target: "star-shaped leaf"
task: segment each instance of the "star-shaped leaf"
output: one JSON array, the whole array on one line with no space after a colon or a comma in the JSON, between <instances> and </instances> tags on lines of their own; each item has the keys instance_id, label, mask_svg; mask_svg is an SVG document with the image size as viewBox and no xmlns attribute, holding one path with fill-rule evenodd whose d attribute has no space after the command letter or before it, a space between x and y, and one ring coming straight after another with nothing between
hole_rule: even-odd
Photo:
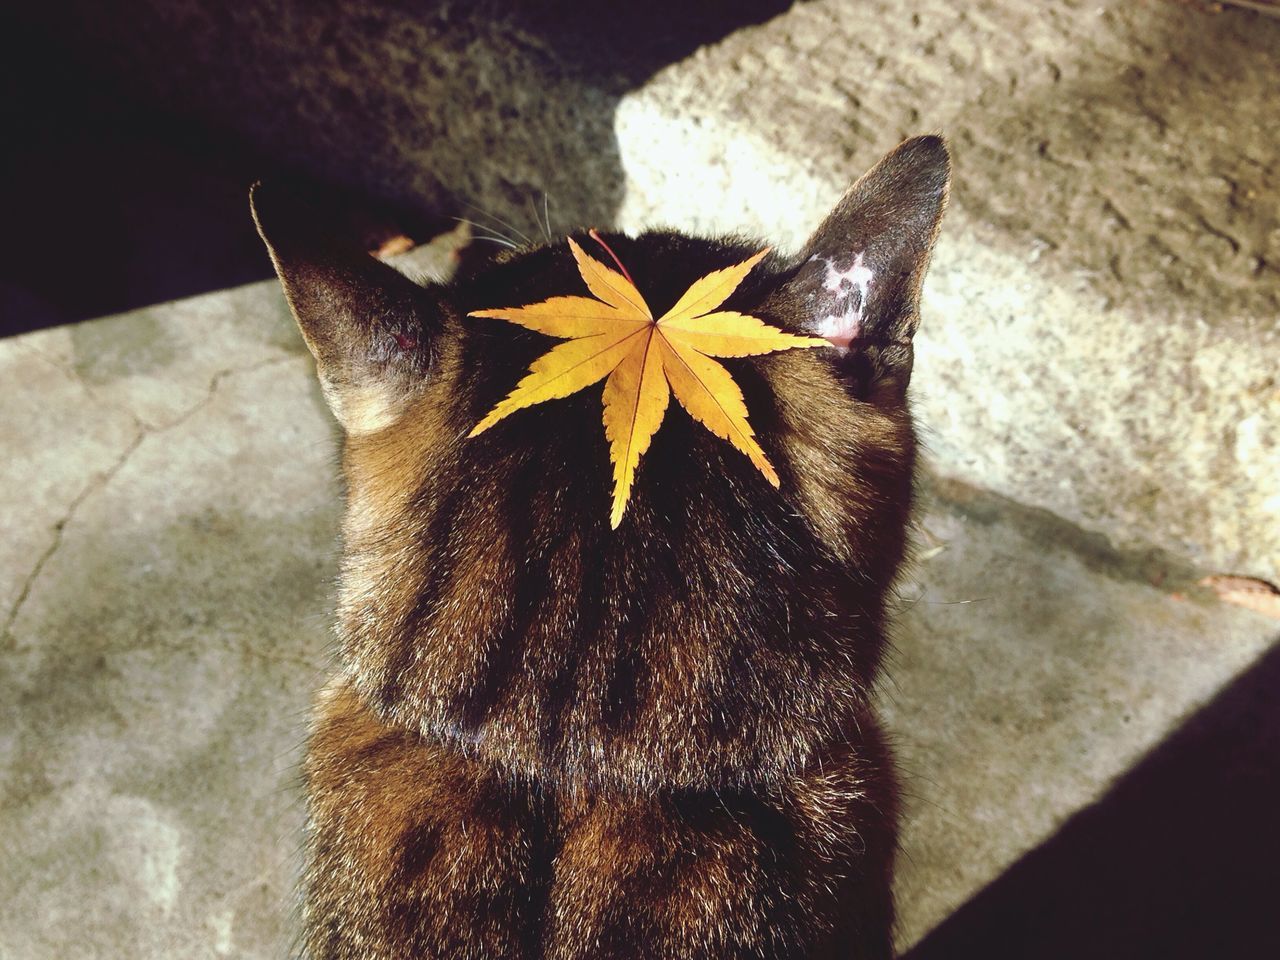
<instances>
[{"instance_id":1,"label":"star-shaped leaf","mask_svg":"<svg viewBox=\"0 0 1280 960\"><path fill-rule=\"evenodd\" d=\"M746 314L718 310L769 250L698 279L666 314L655 320L645 300L630 278L588 256L571 237L568 242L583 279L594 297L560 296L527 306L476 311L471 316L501 319L565 340L533 362L526 377L471 430L472 437L519 409L572 394L603 379L603 420L613 465L614 490L610 525L620 525L638 465L663 420L672 393L691 416L744 453L776 488L780 479L753 435L742 393L727 370L712 357L744 357L798 347L829 346L825 339L789 334Z\"/></svg>"}]
</instances>

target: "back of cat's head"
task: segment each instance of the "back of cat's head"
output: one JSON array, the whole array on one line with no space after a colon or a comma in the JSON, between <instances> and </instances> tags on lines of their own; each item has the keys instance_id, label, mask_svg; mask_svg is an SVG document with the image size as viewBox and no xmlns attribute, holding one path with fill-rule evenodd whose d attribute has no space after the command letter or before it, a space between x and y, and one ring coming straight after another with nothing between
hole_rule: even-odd
<instances>
[{"instance_id":1,"label":"back of cat's head","mask_svg":"<svg viewBox=\"0 0 1280 960\"><path fill-rule=\"evenodd\" d=\"M946 200L949 160L939 138L907 141L852 187L798 255L765 257L724 305L789 332L827 337L832 347L721 360L741 389L757 440L779 476L776 489L744 455L672 403L640 464L621 524L610 527L611 467L598 387L517 411L478 436L467 435L556 341L513 324L469 316L476 311L587 293L565 242L521 250L478 264L447 285L421 286L322 232L307 210L290 198L258 190L254 212L318 370L326 398L346 433L344 464L349 494L339 620L348 653L380 696L442 701L492 673L495 646L459 638L526 637L511 672L541 669L528 634L576 654L579 668L561 684L588 683L596 636L652 659L725 655L726 644L743 655L776 643L779 633L868 633L865 643L849 652L866 675L875 668L884 595L902 559L916 445L906 400L921 283ZM699 277L750 257L763 244L652 232L633 238L609 233L604 239L659 316ZM420 654L432 645L456 651L460 663L446 666Z\"/></svg>"}]
</instances>

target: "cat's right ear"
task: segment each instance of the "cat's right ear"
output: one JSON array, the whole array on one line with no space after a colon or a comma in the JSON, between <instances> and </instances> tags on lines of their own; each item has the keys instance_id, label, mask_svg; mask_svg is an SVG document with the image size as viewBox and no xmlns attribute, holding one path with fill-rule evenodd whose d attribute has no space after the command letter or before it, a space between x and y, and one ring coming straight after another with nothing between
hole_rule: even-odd
<instances>
[{"instance_id":1,"label":"cat's right ear","mask_svg":"<svg viewBox=\"0 0 1280 960\"><path fill-rule=\"evenodd\" d=\"M427 290L359 248L354 238L345 239L312 199L299 192L256 184L250 194L252 215L284 288L285 296L315 361L322 390L337 420L349 434L367 434L391 425L404 411L431 367L433 342L442 321L439 306Z\"/></svg>"},{"instance_id":2,"label":"cat's right ear","mask_svg":"<svg viewBox=\"0 0 1280 960\"><path fill-rule=\"evenodd\" d=\"M945 142L935 135L907 139L856 182L812 235L797 261L796 273L780 290L784 308L803 330L828 339L841 351L840 365L861 393L901 396L910 379L921 286L946 205L950 178L950 160Z\"/></svg>"}]
</instances>

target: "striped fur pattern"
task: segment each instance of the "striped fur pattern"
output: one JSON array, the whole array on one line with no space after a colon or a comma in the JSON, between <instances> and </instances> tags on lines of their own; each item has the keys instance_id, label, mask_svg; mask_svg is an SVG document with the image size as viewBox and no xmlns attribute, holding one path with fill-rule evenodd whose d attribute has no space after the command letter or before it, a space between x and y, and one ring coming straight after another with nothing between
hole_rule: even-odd
<instances>
[{"instance_id":1,"label":"striped fur pattern","mask_svg":"<svg viewBox=\"0 0 1280 960\"><path fill-rule=\"evenodd\" d=\"M514 779L441 743L386 723L345 683L332 692L321 713L306 765L313 813L307 937L313 955L350 960L367 957L526 958L832 957L889 955L889 888L894 808L885 785L886 759L872 737L836 741L802 773L766 787L699 791L658 791L621 797L601 792L555 790L542 781ZM865 714L858 723L866 733L875 727Z\"/></svg>"},{"instance_id":2,"label":"striped fur pattern","mask_svg":"<svg viewBox=\"0 0 1280 960\"><path fill-rule=\"evenodd\" d=\"M343 670L319 700L306 768L311 817L305 941L314 958L782 958L891 955L890 887L897 805L892 770L868 700L885 644L885 599L904 554L916 444L905 400L920 285L945 202L949 161L937 138L910 140L852 188L797 258L768 257L725 305L797 333L839 326L839 347L725 361L744 393L759 440L783 480L775 491L741 454L672 407L643 462L622 527L608 528L609 460L595 391L529 408L471 441L465 435L549 344L540 334L466 314L581 291L564 244L517 251L476 266L446 287L419 287L378 263L332 246L308 207L258 191L254 210L346 438L344 464L348 495L338 619ZM655 310L667 308L696 277L749 256L759 245L662 233L607 237Z\"/></svg>"}]
</instances>

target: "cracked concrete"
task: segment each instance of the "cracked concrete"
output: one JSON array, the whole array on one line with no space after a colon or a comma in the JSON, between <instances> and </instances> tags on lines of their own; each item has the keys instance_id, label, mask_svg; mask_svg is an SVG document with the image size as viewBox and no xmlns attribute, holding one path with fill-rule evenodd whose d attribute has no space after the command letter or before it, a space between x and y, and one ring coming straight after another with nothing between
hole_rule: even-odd
<instances>
[{"instance_id":1,"label":"cracked concrete","mask_svg":"<svg viewBox=\"0 0 1280 960\"><path fill-rule=\"evenodd\" d=\"M249 365L242 369L229 369L218 371L209 381L204 398L161 425L153 425L142 421L132 409L123 408L132 418L137 431L117 459L102 472L94 475L79 493L71 500L63 514L53 522L49 545L37 558L26 578L22 581L18 593L0 629L0 637L9 635L35 582L46 565L60 546L66 526L74 518L82 503L98 490L106 486L116 476L147 437L178 427L213 400L222 381L229 376L246 373L288 362L291 358L280 358ZM49 359L39 348L29 340L20 345L43 358ZM111 399L100 397L86 385L86 392L96 401L111 404ZM61 368L74 378L80 374ZM58 366L57 361L49 360L53 365Z\"/></svg>"},{"instance_id":2,"label":"cracked concrete","mask_svg":"<svg viewBox=\"0 0 1280 960\"><path fill-rule=\"evenodd\" d=\"M0 676L1 858L7 865L0 887L8 908L0 922L0 953L21 957L286 955L289 935L289 895L300 812L291 789L306 700L321 678L337 508L330 431L310 381L309 360L295 354L217 376L206 396L160 427L139 433L109 470L94 477L58 519L59 529L6 633ZM175 326L190 323L198 308L156 311ZM300 423L280 420L279 411L297 411ZM271 329L260 311L251 315L264 332Z\"/></svg>"},{"instance_id":3,"label":"cracked concrete","mask_svg":"<svg viewBox=\"0 0 1280 960\"><path fill-rule=\"evenodd\" d=\"M314 384L311 363L275 284L261 284L0 343L0 376L21 386L0 398L10 455L0 470L4 495L3 581L9 613L0 642L0 893L8 906L0 918L0 957L284 957L291 949L293 876L301 813L294 786L308 700L325 676L338 513L334 430ZM450 255L453 240L409 257L407 267L427 273Z\"/></svg>"},{"instance_id":4,"label":"cracked concrete","mask_svg":"<svg viewBox=\"0 0 1280 960\"><path fill-rule=\"evenodd\" d=\"M191 319L194 327L161 324L154 308L14 341L13 350L6 358L6 382L18 384L40 366L52 367L63 375L62 387L81 394L95 413L91 421L77 423L78 433L119 433L122 418L129 419L132 433L116 456L97 470L56 519L49 520L49 510L66 480L58 475L62 464L56 449L46 446L49 411L37 392L23 390L9 414L19 433L13 446L15 480L50 486L48 500L31 512L12 517L5 538L17 549L26 550L41 525L50 530L47 547L39 554L28 575L19 581L0 635L10 632L35 580L62 541L64 529L86 498L114 478L147 436L177 427L211 401L224 377L269 366L297 356L299 345L284 337L281 342L289 347L289 356L254 360L242 355L243 368L227 367L205 375L210 364L234 363L236 352L247 345L230 334L243 307L234 292L206 303ZM254 338L248 342L256 355L275 346ZM286 310L278 318L288 331L292 322ZM176 367L183 382L168 381Z\"/></svg>"},{"instance_id":5,"label":"cracked concrete","mask_svg":"<svg viewBox=\"0 0 1280 960\"><path fill-rule=\"evenodd\" d=\"M0 636L9 636L20 612L41 572L60 546L66 524L72 520L81 504L96 490L106 484L119 470L142 441L143 434L139 431L118 458L105 472L94 477L68 505L64 514L53 523L49 546L40 553L26 578L22 580L18 593L4 621Z\"/></svg>"}]
</instances>

